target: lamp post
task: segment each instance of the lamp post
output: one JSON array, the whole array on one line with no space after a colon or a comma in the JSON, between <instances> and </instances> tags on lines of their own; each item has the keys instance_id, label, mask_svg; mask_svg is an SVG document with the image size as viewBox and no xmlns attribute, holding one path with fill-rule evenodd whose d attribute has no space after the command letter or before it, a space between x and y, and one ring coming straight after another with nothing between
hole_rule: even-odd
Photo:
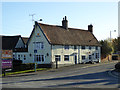
<instances>
[{"instance_id":1,"label":"lamp post","mask_svg":"<svg viewBox=\"0 0 120 90\"><path fill-rule=\"evenodd\" d=\"M112 30L114 31L110 31L110 43L112 41L111 38L112 34L111 36L111 32L116 32L116 30Z\"/></svg>"}]
</instances>

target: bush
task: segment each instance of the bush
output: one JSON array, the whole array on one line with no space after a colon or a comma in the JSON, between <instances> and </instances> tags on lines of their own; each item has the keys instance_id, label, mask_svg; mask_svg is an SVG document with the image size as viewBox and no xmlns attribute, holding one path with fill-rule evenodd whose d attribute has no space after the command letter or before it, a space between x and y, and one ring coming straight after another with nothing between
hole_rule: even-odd
<instances>
[{"instance_id":1,"label":"bush","mask_svg":"<svg viewBox=\"0 0 120 90\"><path fill-rule=\"evenodd\" d=\"M119 62L115 65L115 69L120 69L120 62Z\"/></svg>"},{"instance_id":2,"label":"bush","mask_svg":"<svg viewBox=\"0 0 120 90\"><path fill-rule=\"evenodd\" d=\"M13 70L14 71L21 71L25 70L34 69L35 64L33 63L30 63L26 64L14 65Z\"/></svg>"},{"instance_id":3,"label":"bush","mask_svg":"<svg viewBox=\"0 0 120 90\"><path fill-rule=\"evenodd\" d=\"M13 66L17 65L15 66L20 65L22 64L22 60L13 60L12 62Z\"/></svg>"}]
</instances>

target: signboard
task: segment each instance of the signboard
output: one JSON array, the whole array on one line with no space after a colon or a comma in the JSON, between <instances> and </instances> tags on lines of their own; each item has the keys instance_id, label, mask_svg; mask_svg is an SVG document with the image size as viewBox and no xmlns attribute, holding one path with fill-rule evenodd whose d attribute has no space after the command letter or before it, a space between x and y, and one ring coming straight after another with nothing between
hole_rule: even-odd
<instances>
[{"instance_id":1,"label":"signboard","mask_svg":"<svg viewBox=\"0 0 120 90\"><path fill-rule=\"evenodd\" d=\"M12 59L13 53L12 55L12 50L2 50L1 59L2 57L2 69L5 69L12 68Z\"/></svg>"},{"instance_id":2,"label":"signboard","mask_svg":"<svg viewBox=\"0 0 120 90\"><path fill-rule=\"evenodd\" d=\"M2 67L3 69L8 68L12 68L12 60L2 60Z\"/></svg>"},{"instance_id":3,"label":"signboard","mask_svg":"<svg viewBox=\"0 0 120 90\"><path fill-rule=\"evenodd\" d=\"M11 58L12 60L12 50L2 50L2 59L5 58L6 59L7 58Z\"/></svg>"}]
</instances>

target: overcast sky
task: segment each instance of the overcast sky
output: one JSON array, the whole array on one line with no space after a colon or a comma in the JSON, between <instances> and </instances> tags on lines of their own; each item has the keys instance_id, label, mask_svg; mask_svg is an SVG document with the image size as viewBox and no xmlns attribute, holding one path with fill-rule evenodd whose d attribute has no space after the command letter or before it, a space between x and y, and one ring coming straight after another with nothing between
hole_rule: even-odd
<instances>
[{"instance_id":1,"label":"overcast sky","mask_svg":"<svg viewBox=\"0 0 120 90\"><path fill-rule=\"evenodd\" d=\"M68 27L75 28L84 29L88 29L88 25L91 24L93 24L93 32L99 41L100 40L106 39L110 37L110 31L117 30L117 32L112 32L112 38L116 38L118 35L118 2L3 2L2 5L2 35L20 35L24 37L29 37L32 31L34 22L32 22L32 17L28 15L35 14L33 18L36 20L42 19L41 23L49 24L54 25L62 25L62 20L64 16L67 16L68 22Z\"/></svg>"}]
</instances>

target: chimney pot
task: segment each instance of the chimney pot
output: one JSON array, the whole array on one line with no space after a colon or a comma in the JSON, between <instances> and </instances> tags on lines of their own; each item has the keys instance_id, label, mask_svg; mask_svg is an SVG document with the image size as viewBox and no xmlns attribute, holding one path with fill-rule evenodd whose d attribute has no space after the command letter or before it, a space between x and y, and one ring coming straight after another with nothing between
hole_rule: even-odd
<instances>
[{"instance_id":1,"label":"chimney pot","mask_svg":"<svg viewBox=\"0 0 120 90\"><path fill-rule=\"evenodd\" d=\"M65 15L65 21L63 17L62 23L62 27L65 29L68 29L68 24L67 17Z\"/></svg>"},{"instance_id":2,"label":"chimney pot","mask_svg":"<svg viewBox=\"0 0 120 90\"><path fill-rule=\"evenodd\" d=\"M67 17L65 15L65 20L67 20Z\"/></svg>"},{"instance_id":3,"label":"chimney pot","mask_svg":"<svg viewBox=\"0 0 120 90\"><path fill-rule=\"evenodd\" d=\"M89 25L88 26L88 31L92 32L93 34L93 25L91 24Z\"/></svg>"}]
</instances>

